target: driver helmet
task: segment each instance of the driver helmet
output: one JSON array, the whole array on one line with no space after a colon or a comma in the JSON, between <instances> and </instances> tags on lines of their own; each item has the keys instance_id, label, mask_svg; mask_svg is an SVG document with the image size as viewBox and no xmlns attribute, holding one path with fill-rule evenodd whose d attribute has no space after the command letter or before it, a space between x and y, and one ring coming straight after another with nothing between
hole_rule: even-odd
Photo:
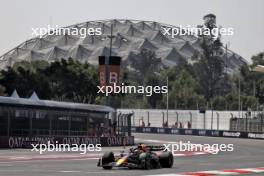
<instances>
[{"instance_id":1,"label":"driver helmet","mask_svg":"<svg viewBox=\"0 0 264 176\"><path fill-rule=\"evenodd\" d=\"M138 149L145 152L146 150L147 152L147 146L144 144L139 144L138 147Z\"/></svg>"}]
</instances>

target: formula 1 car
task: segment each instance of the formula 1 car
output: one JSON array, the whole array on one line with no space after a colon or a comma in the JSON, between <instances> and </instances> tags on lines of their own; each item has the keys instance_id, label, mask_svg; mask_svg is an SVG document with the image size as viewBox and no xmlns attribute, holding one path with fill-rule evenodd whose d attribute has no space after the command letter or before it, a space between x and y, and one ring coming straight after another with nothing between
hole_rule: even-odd
<instances>
[{"instance_id":1,"label":"formula 1 car","mask_svg":"<svg viewBox=\"0 0 264 176\"><path fill-rule=\"evenodd\" d=\"M149 146L142 144L135 148L130 148L128 153L125 153L123 150L119 155L115 156L113 152L105 152L101 158L99 160L97 165L98 167L102 167L104 169L111 169L114 167L123 167L131 169L144 169L149 170L147 169L164 168L171 168L173 165L174 160L173 156L171 152L164 150L166 149L162 146Z\"/></svg>"}]
</instances>

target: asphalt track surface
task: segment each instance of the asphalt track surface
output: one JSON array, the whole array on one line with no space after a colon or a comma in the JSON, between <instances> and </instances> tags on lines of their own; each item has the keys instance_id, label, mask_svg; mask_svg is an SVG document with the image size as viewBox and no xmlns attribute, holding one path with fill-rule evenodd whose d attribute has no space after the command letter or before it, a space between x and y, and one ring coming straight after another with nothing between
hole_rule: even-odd
<instances>
[{"instance_id":1,"label":"asphalt track surface","mask_svg":"<svg viewBox=\"0 0 264 176\"><path fill-rule=\"evenodd\" d=\"M176 142L181 141L199 144L234 144L234 152L220 152L215 155L210 154L202 155L179 156L174 158L174 164L173 168L169 169L139 170L118 169L108 170L104 170L96 166L98 155L97 153L92 153L90 157L82 156L78 153L49 153L40 156L38 153L34 153L27 149L5 150L0 150L0 176L84 176L88 175L95 176L141 176L150 175L173 174L177 174L189 172L213 170L232 169L264 167L264 141L262 140L241 139L225 138L203 137L194 136L174 135L141 134L140 134L134 134L137 139L137 142L158 141L174 141ZM112 150L117 151L122 149L121 147L111 148L107 147L102 150ZM260 173L258 174L249 174L252 175L264 175L264 173Z\"/></svg>"}]
</instances>

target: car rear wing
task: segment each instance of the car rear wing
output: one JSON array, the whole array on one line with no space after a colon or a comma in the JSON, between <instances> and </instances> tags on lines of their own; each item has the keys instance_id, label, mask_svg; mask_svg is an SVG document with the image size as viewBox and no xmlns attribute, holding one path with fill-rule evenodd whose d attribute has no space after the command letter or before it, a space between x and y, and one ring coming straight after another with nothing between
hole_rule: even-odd
<instances>
[{"instance_id":1,"label":"car rear wing","mask_svg":"<svg viewBox=\"0 0 264 176\"><path fill-rule=\"evenodd\" d=\"M150 151L166 151L166 148L162 145L148 145L147 148L149 148Z\"/></svg>"}]
</instances>

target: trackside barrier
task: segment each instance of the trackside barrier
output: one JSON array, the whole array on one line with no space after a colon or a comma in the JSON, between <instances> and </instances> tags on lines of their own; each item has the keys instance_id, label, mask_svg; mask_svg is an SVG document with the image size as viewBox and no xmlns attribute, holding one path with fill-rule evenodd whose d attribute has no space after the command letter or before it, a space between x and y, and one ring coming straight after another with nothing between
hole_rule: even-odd
<instances>
[{"instance_id":1,"label":"trackside barrier","mask_svg":"<svg viewBox=\"0 0 264 176\"><path fill-rule=\"evenodd\" d=\"M31 147L31 144L48 144L48 142L52 143L53 144L64 144L68 144L70 145L75 144L79 145L84 144L88 145L91 144L100 144L104 147L105 146L111 147L109 146L119 146L130 145L134 145L134 136L123 136L103 137L93 137L73 136L64 136L66 137L60 136L55 137L45 136L31 136L33 137L25 136L0 136L0 148L24 148Z\"/></svg>"},{"instance_id":2,"label":"trackside barrier","mask_svg":"<svg viewBox=\"0 0 264 176\"><path fill-rule=\"evenodd\" d=\"M210 130L190 129L185 129L169 128L149 127L131 127L131 132L138 133L146 133L165 134L184 135L204 136L219 137L226 137L239 138L258 139L264 139L264 133L260 133L244 132L234 131L214 130Z\"/></svg>"}]
</instances>

